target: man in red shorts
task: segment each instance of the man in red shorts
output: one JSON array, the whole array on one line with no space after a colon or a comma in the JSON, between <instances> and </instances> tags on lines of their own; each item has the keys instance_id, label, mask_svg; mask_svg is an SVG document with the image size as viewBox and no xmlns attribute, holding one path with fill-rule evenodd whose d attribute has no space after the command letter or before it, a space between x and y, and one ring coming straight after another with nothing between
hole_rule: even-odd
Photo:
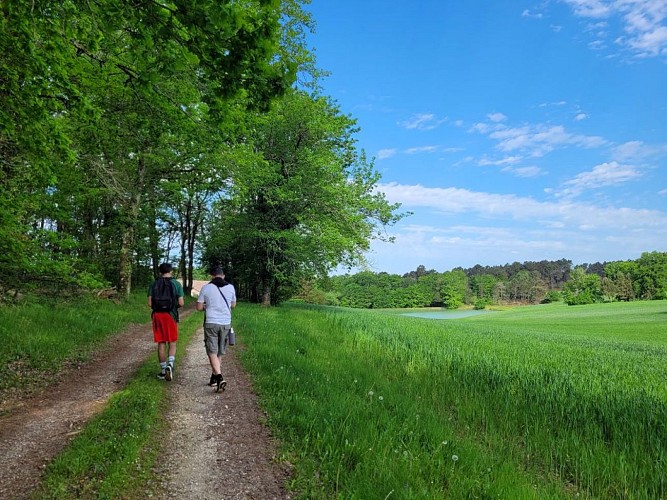
<instances>
[{"instance_id":1,"label":"man in red shorts","mask_svg":"<svg viewBox=\"0 0 667 500\"><path fill-rule=\"evenodd\" d=\"M179 317L178 308L184 306L184 294L182 286L178 281L172 278L172 265L168 263L162 263L159 267L160 277L151 284L148 293L148 304L152 311L152 325L154 340L157 344L158 358L161 370L158 375L159 379L171 381L174 375L174 366L176 350L176 343L178 339L178 324Z\"/></svg>"}]
</instances>

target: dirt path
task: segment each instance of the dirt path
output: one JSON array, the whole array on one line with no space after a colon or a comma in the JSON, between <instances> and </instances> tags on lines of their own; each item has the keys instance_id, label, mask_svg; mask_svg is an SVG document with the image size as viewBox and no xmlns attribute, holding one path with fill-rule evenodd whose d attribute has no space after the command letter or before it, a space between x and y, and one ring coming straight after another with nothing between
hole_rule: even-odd
<instances>
[{"instance_id":1,"label":"dirt path","mask_svg":"<svg viewBox=\"0 0 667 500\"><path fill-rule=\"evenodd\" d=\"M290 498L280 487L289 472L272 461L275 450L268 431L262 424L262 415L248 379L240 367L232 347L224 358L224 372L229 386L224 393L216 394L204 383L210 374L201 341L202 333L197 331L182 360L177 359L171 409L167 417L171 424L169 437L170 467L158 471L159 483L146 486L159 498L178 496L202 499L275 499ZM27 399L1 403L4 410L10 411L0 422L0 499L26 499L38 485L45 465L62 450L92 416L103 409L110 396L122 388L148 356L155 356L150 325L133 325L121 334L114 336L92 361L61 376L53 387Z\"/></svg>"},{"instance_id":2,"label":"dirt path","mask_svg":"<svg viewBox=\"0 0 667 500\"><path fill-rule=\"evenodd\" d=\"M155 490L156 498L229 499L281 499L290 498L281 487L290 472L272 461L275 451L269 432L261 423L263 418L248 378L241 368L235 354L237 346L229 348L223 359L223 375L228 383L225 391L217 393L207 385L211 371L203 347L203 332L200 328L186 350L184 359L177 359L175 377L172 383L172 405L168 415L171 431L166 439L169 456L159 474L163 479Z\"/></svg>"}]
</instances>

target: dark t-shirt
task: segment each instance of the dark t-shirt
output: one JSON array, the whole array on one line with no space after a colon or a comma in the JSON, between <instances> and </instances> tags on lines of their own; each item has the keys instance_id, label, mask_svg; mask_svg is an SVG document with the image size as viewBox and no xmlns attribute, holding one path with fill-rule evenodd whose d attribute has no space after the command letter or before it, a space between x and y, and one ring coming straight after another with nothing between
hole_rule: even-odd
<instances>
[{"instance_id":1,"label":"dark t-shirt","mask_svg":"<svg viewBox=\"0 0 667 500\"><path fill-rule=\"evenodd\" d=\"M184 293L182 285L177 279L170 278L171 283L174 285L176 292L177 298L181 298L184 297ZM179 319L178 308L178 300L177 300L174 308L169 312L177 323ZM148 292L149 298L152 294L153 288L156 281L153 281L149 287Z\"/></svg>"}]
</instances>

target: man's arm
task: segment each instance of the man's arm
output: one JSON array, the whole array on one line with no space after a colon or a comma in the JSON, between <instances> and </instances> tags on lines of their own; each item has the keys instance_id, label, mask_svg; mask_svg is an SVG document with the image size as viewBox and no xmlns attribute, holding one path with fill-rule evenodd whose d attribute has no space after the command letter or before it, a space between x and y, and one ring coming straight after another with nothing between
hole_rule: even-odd
<instances>
[{"instance_id":1,"label":"man's arm","mask_svg":"<svg viewBox=\"0 0 667 500\"><path fill-rule=\"evenodd\" d=\"M204 311L205 309L205 303L204 290L207 285L205 285L200 289L196 305L196 310L199 311Z\"/></svg>"}]
</instances>

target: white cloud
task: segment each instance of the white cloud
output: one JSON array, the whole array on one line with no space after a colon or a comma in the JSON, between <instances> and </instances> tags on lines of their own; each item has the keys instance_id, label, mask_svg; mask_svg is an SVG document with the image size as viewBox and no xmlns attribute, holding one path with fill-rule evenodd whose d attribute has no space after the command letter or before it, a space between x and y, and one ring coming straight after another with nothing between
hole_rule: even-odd
<instances>
[{"instance_id":1,"label":"white cloud","mask_svg":"<svg viewBox=\"0 0 667 500\"><path fill-rule=\"evenodd\" d=\"M667 215L657 210L607 207L601 207L588 203L579 203L566 199L554 202L548 201L539 201L528 197L472 191L459 188L431 188L420 185L408 185L395 183L378 184L377 190L384 193L390 203L400 202L405 208L414 209L419 207L449 215L473 213L486 218L501 218L517 221L527 221L541 226L561 224L565 227L589 226L596 228L626 228L645 229L656 228L667 229Z\"/></svg>"},{"instance_id":2,"label":"white cloud","mask_svg":"<svg viewBox=\"0 0 667 500\"><path fill-rule=\"evenodd\" d=\"M606 141L600 137L572 134L566 131L563 126L531 125L521 127L509 128L501 127L490 133L489 137L497 141L496 148L504 152L517 151L527 151L532 156L541 156L559 147L572 146L587 148L595 148L605 145Z\"/></svg>"},{"instance_id":3,"label":"white cloud","mask_svg":"<svg viewBox=\"0 0 667 500\"><path fill-rule=\"evenodd\" d=\"M590 171L580 173L572 179L564 183L567 188L555 194L560 197L573 197L587 190L616 185L621 184L635 179L643 175L635 166L619 164L617 161L599 164Z\"/></svg>"},{"instance_id":4,"label":"white cloud","mask_svg":"<svg viewBox=\"0 0 667 500\"><path fill-rule=\"evenodd\" d=\"M526 167L506 167L501 170L504 172L512 173L512 174L518 177L525 178L531 178L540 176L544 174L543 170L536 166L528 166Z\"/></svg>"},{"instance_id":5,"label":"white cloud","mask_svg":"<svg viewBox=\"0 0 667 500\"><path fill-rule=\"evenodd\" d=\"M640 56L644 57L648 57L667 54L667 26L660 26L652 30L642 33L641 33L636 37L629 40L628 44L639 53Z\"/></svg>"},{"instance_id":6,"label":"white cloud","mask_svg":"<svg viewBox=\"0 0 667 500\"><path fill-rule=\"evenodd\" d=\"M629 141L612 148L612 158L617 161L622 162L634 161L635 162L644 162L649 159L653 159L663 157L667 154L667 144L660 146L648 145L640 141Z\"/></svg>"},{"instance_id":7,"label":"white cloud","mask_svg":"<svg viewBox=\"0 0 667 500\"><path fill-rule=\"evenodd\" d=\"M382 160L390 158L396 155L396 149L383 149L378 151L377 156L379 160Z\"/></svg>"},{"instance_id":8,"label":"white cloud","mask_svg":"<svg viewBox=\"0 0 667 500\"><path fill-rule=\"evenodd\" d=\"M606 5L604 1L598 0L566 0L564 1L572 6L576 15L583 17L601 18L606 17L610 14L611 10L609 6Z\"/></svg>"},{"instance_id":9,"label":"white cloud","mask_svg":"<svg viewBox=\"0 0 667 500\"><path fill-rule=\"evenodd\" d=\"M507 120L503 114L489 114L489 118L495 120L490 123L486 122L476 123L467 131L481 133L497 141L496 149L505 152L522 151L533 157L539 157L560 147L567 147L596 148L609 144L602 137L569 133L562 125L528 124L518 127L511 127L499 122ZM580 112L577 116L579 120L584 119L587 115Z\"/></svg>"},{"instance_id":10,"label":"white cloud","mask_svg":"<svg viewBox=\"0 0 667 500\"><path fill-rule=\"evenodd\" d=\"M662 248L667 237L667 214L661 211L620 207L603 207L588 203L576 203L566 200L544 202L526 197L479 192L455 188L437 188L391 183L378 186L390 202L398 202L415 213L390 230L391 235L396 237L396 244L373 242L369 257L378 271L405 273L421 264L442 272L459 266L496 265L517 261L569 258L575 263L635 259L648 249Z\"/></svg>"},{"instance_id":11,"label":"white cloud","mask_svg":"<svg viewBox=\"0 0 667 500\"><path fill-rule=\"evenodd\" d=\"M479 160L478 163L479 166L488 166L492 165L494 166L511 165L519 162L523 159L518 156L509 156L503 158L499 160L490 160L485 157Z\"/></svg>"},{"instance_id":12,"label":"white cloud","mask_svg":"<svg viewBox=\"0 0 667 500\"><path fill-rule=\"evenodd\" d=\"M616 36L616 42L628 48L640 57L651 57L667 55L667 27L665 23L667 16L667 2L660 0L561 0L571 6L576 16L596 19L619 18L623 26L625 36ZM594 47L604 46L603 40L595 40ZM603 37L607 35L606 31L597 31L596 36ZM607 24L603 25L596 23L599 28L608 28Z\"/></svg>"},{"instance_id":13,"label":"white cloud","mask_svg":"<svg viewBox=\"0 0 667 500\"><path fill-rule=\"evenodd\" d=\"M560 106L563 106L567 104L567 102L565 101L559 101L557 102L547 102L539 104L539 107Z\"/></svg>"},{"instance_id":14,"label":"white cloud","mask_svg":"<svg viewBox=\"0 0 667 500\"><path fill-rule=\"evenodd\" d=\"M438 151L439 147L437 146L423 146L419 147L415 147L404 150L406 154L430 153L433 153Z\"/></svg>"},{"instance_id":15,"label":"white cloud","mask_svg":"<svg viewBox=\"0 0 667 500\"><path fill-rule=\"evenodd\" d=\"M488 119L494 123L498 123L506 120L507 118L504 114L500 113L496 112L498 113L491 113L487 115Z\"/></svg>"},{"instance_id":16,"label":"white cloud","mask_svg":"<svg viewBox=\"0 0 667 500\"><path fill-rule=\"evenodd\" d=\"M447 119L441 119L437 118L434 114L430 113L421 113L413 115L410 119L398 123L402 126L407 129L426 130L431 130L437 127Z\"/></svg>"},{"instance_id":17,"label":"white cloud","mask_svg":"<svg viewBox=\"0 0 667 500\"><path fill-rule=\"evenodd\" d=\"M538 12L536 13L532 13L527 9L525 9L522 13L522 17L534 18L541 19L543 16L543 14Z\"/></svg>"},{"instance_id":18,"label":"white cloud","mask_svg":"<svg viewBox=\"0 0 667 500\"><path fill-rule=\"evenodd\" d=\"M568 185L580 186L586 188L592 188L612 185L622 183L640 176L641 175L635 167L631 165L624 165L614 162L605 163L598 165L590 171L578 174L575 178L567 182Z\"/></svg>"},{"instance_id":19,"label":"white cloud","mask_svg":"<svg viewBox=\"0 0 667 500\"><path fill-rule=\"evenodd\" d=\"M577 114L574 119L576 121L581 121L587 118L589 116L585 113L581 112Z\"/></svg>"}]
</instances>

